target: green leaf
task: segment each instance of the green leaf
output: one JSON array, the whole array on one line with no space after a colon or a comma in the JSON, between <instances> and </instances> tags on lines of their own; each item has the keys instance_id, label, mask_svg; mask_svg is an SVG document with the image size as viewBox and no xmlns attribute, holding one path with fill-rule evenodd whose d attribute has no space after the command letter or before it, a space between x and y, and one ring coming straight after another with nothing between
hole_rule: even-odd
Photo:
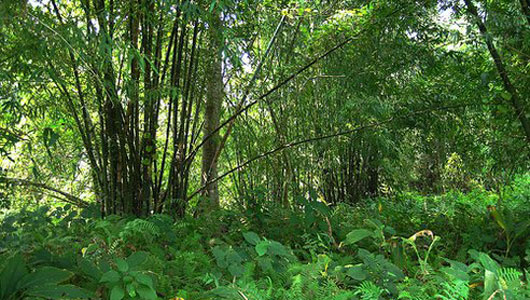
<instances>
[{"instance_id":1,"label":"green leaf","mask_svg":"<svg viewBox=\"0 0 530 300\"><path fill-rule=\"evenodd\" d=\"M79 269L82 270L80 271L94 280L99 281L103 274L102 274L101 270L99 270L95 264L87 259L83 258L81 258L78 262Z\"/></svg>"},{"instance_id":2,"label":"green leaf","mask_svg":"<svg viewBox=\"0 0 530 300\"><path fill-rule=\"evenodd\" d=\"M273 263L272 259L269 257L260 257L257 259L258 265L263 271L267 272L271 272L273 269L272 263Z\"/></svg>"},{"instance_id":3,"label":"green leaf","mask_svg":"<svg viewBox=\"0 0 530 300\"><path fill-rule=\"evenodd\" d=\"M112 289L110 295L110 300L120 300L124 298L125 294L125 292L122 286L120 285L115 285Z\"/></svg>"},{"instance_id":4,"label":"green leaf","mask_svg":"<svg viewBox=\"0 0 530 300\"><path fill-rule=\"evenodd\" d=\"M153 281L151 277L145 274L141 273L135 273L133 275L138 282L144 285L151 287L153 287Z\"/></svg>"},{"instance_id":5,"label":"green leaf","mask_svg":"<svg viewBox=\"0 0 530 300\"><path fill-rule=\"evenodd\" d=\"M8 298L17 290L17 285L20 279L27 274L26 266L20 254L16 254L15 256L11 257L6 264L4 268L0 274L0 296L3 296L2 300Z\"/></svg>"},{"instance_id":6,"label":"green leaf","mask_svg":"<svg viewBox=\"0 0 530 300\"><path fill-rule=\"evenodd\" d=\"M518 223L517 224L515 227L514 234L514 238L517 238L527 231L530 227L530 219L529 219Z\"/></svg>"},{"instance_id":7,"label":"green leaf","mask_svg":"<svg viewBox=\"0 0 530 300\"><path fill-rule=\"evenodd\" d=\"M269 243L268 241L260 241L255 247L255 251L257 252L258 256L262 256L266 254L268 249Z\"/></svg>"},{"instance_id":8,"label":"green leaf","mask_svg":"<svg viewBox=\"0 0 530 300\"><path fill-rule=\"evenodd\" d=\"M137 289L138 294L142 297L141 298L149 300L156 300L157 298L157 296L155 290L151 287L143 285L139 285Z\"/></svg>"},{"instance_id":9,"label":"green leaf","mask_svg":"<svg viewBox=\"0 0 530 300\"><path fill-rule=\"evenodd\" d=\"M324 216L330 216L331 212L331 209L325 204L321 202L311 202L311 205L313 208Z\"/></svg>"},{"instance_id":10,"label":"green leaf","mask_svg":"<svg viewBox=\"0 0 530 300\"><path fill-rule=\"evenodd\" d=\"M228 265L226 262L226 252L222 247L218 246L217 246L212 249L212 252L216 260L217 265L221 268L224 268L228 266Z\"/></svg>"},{"instance_id":11,"label":"green leaf","mask_svg":"<svg viewBox=\"0 0 530 300\"><path fill-rule=\"evenodd\" d=\"M144 263L148 256L148 254L147 253L143 251L138 251L140 252L136 252L130 255L126 260L130 268L134 268L141 265L143 263Z\"/></svg>"},{"instance_id":12,"label":"green leaf","mask_svg":"<svg viewBox=\"0 0 530 300\"><path fill-rule=\"evenodd\" d=\"M129 266L125 260L121 258L118 258L115 260L118 270L123 273L127 272L129 268Z\"/></svg>"},{"instance_id":13,"label":"green leaf","mask_svg":"<svg viewBox=\"0 0 530 300\"><path fill-rule=\"evenodd\" d=\"M27 289L40 286L52 284L57 284L65 281L70 278L73 274L67 271L52 267L43 267L38 269L34 272L26 275L22 278L19 284L19 289Z\"/></svg>"},{"instance_id":14,"label":"green leaf","mask_svg":"<svg viewBox=\"0 0 530 300\"><path fill-rule=\"evenodd\" d=\"M53 285L44 285L42 286L34 287L30 290L26 292L27 295L32 296L49 299L94 299L95 295L91 292L82 288L72 285L59 285L61 286Z\"/></svg>"},{"instance_id":15,"label":"green leaf","mask_svg":"<svg viewBox=\"0 0 530 300\"><path fill-rule=\"evenodd\" d=\"M512 97L512 96L509 92L505 91L504 91L502 92L501 93L501 97L506 100L510 100Z\"/></svg>"},{"instance_id":16,"label":"green leaf","mask_svg":"<svg viewBox=\"0 0 530 300\"><path fill-rule=\"evenodd\" d=\"M468 274L466 272L454 268L444 267L445 268L441 268L440 270L451 276L455 278L466 282L470 279Z\"/></svg>"},{"instance_id":17,"label":"green leaf","mask_svg":"<svg viewBox=\"0 0 530 300\"><path fill-rule=\"evenodd\" d=\"M345 245L349 245L354 244L363 239L367 237L369 237L373 236L373 232L371 230L363 229L356 229L347 234L346 238L344 242Z\"/></svg>"},{"instance_id":18,"label":"green leaf","mask_svg":"<svg viewBox=\"0 0 530 300\"><path fill-rule=\"evenodd\" d=\"M240 256L238 252L233 249L229 249L226 256L226 261L228 264L239 263L243 261L242 257Z\"/></svg>"},{"instance_id":19,"label":"green leaf","mask_svg":"<svg viewBox=\"0 0 530 300\"><path fill-rule=\"evenodd\" d=\"M130 283L126 285L126 289L129 296L133 298L136 297L136 290L134 284Z\"/></svg>"},{"instance_id":20,"label":"green leaf","mask_svg":"<svg viewBox=\"0 0 530 300\"><path fill-rule=\"evenodd\" d=\"M478 256L478 259L479 261L485 269L486 270L491 272L497 275L497 273L500 268L499 264L488 255L485 253L480 252Z\"/></svg>"},{"instance_id":21,"label":"green leaf","mask_svg":"<svg viewBox=\"0 0 530 300\"><path fill-rule=\"evenodd\" d=\"M245 270L242 264L238 263L234 263L234 264L229 265L228 270L232 276L237 277L239 277L243 275Z\"/></svg>"},{"instance_id":22,"label":"green leaf","mask_svg":"<svg viewBox=\"0 0 530 300\"><path fill-rule=\"evenodd\" d=\"M267 252L271 255L276 255L286 257L290 256L290 254L285 246L278 242L274 241L269 241L269 246L268 244Z\"/></svg>"},{"instance_id":23,"label":"green leaf","mask_svg":"<svg viewBox=\"0 0 530 300\"><path fill-rule=\"evenodd\" d=\"M212 294L214 296L213 299L237 299L241 297L239 293L238 294L238 290L232 287L224 286L220 286L208 292L208 294Z\"/></svg>"},{"instance_id":24,"label":"green leaf","mask_svg":"<svg viewBox=\"0 0 530 300\"><path fill-rule=\"evenodd\" d=\"M119 273L114 270L107 271L109 272L104 273L100 280L101 283L105 283L106 282L111 283L115 283L119 281L120 280L120 276Z\"/></svg>"},{"instance_id":25,"label":"green leaf","mask_svg":"<svg viewBox=\"0 0 530 300\"><path fill-rule=\"evenodd\" d=\"M497 276L492 272L488 270L485 270L484 283L484 295L485 299L489 299L490 296L498 289Z\"/></svg>"},{"instance_id":26,"label":"green leaf","mask_svg":"<svg viewBox=\"0 0 530 300\"><path fill-rule=\"evenodd\" d=\"M213 11L217 2L217 0L213 0L210 5L209 10L210 13Z\"/></svg>"},{"instance_id":27,"label":"green leaf","mask_svg":"<svg viewBox=\"0 0 530 300\"><path fill-rule=\"evenodd\" d=\"M349 276L358 281L362 281L366 279L367 275L362 266L358 265L359 266L354 266L348 269L346 273Z\"/></svg>"},{"instance_id":28,"label":"green leaf","mask_svg":"<svg viewBox=\"0 0 530 300\"><path fill-rule=\"evenodd\" d=\"M255 245L261 241L260 237L255 233L251 231L247 232L244 232L243 235L244 239L250 244L255 246Z\"/></svg>"}]
</instances>

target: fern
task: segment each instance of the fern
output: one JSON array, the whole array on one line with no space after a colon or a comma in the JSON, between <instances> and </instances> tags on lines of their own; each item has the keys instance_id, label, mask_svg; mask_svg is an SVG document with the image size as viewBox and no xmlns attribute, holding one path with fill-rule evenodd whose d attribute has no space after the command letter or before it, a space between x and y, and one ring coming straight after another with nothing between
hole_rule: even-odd
<instances>
[{"instance_id":1,"label":"fern","mask_svg":"<svg viewBox=\"0 0 530 300\"><path fill-rule=\"evenodd\" d=\"M439 299L448 300L464 300L468 299L469 295L469 287L467 282L460 280L455 280L455 281L451 283L445 282L442 284L445 289L442 294L438 294L435 296L441 298Z\"/></svg>"},{"instance_id":2,"label":"fern","mask_svg":"<svg viewBox=\"0 0 530 300\"><path fill-rule=\"evenodd\" d=\"M354 295L360 295L361 299L364 300L378 300L380 296L384 293L385 293L385 290L374 284L373 282L369 281L364 281L358 286L354 292Z\"/></svg>"},{"instance_id":3,"label":"fern","mask_svg":"<svg viewBox=\"0 0 530 300\"><path fill-rule=\"evenodd\" d=\"M157 237L160 235L160 230L158 226L151 222L146 220L140 219L135 219L135 220L128 222L119 234L120 238L125 242L142 242L142 240L139 240L140 236L146 242L150 243Z\"/></svg>"},{"instance_id":4,"label":"fern","mask_svg":"<svg viewBox=\"0 0 530 300\"><path fill-rule=\"evenodd\" d=\"M499 283L503 290L516 290L520 288L521 287L521 283L520 278L523 274L521 272L513 268L501 268L498 272Z\"/></svg>"}]
</instances>

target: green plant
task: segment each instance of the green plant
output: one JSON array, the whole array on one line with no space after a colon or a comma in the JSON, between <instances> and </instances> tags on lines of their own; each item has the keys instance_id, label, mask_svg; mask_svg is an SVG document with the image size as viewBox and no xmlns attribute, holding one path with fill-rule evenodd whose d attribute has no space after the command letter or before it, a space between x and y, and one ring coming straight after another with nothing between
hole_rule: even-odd
<instances>
[{"instance_id":1,"label":"green plant","mask_svg":"<svg viewBox=\"0 0 530 300\"><path fill-rule=\"evenodd\" d=\"M0 299L5 300L12 300L19 299L30 296L51 299L85 299L92 298L93 294L81 288L71 284L62 284L69 280L74 274L65 270L52 267L38 267L32 271L28 271L28 267L20 254L16 254L9 259L0 273Z\"/></svg>"},{"instance_id":2,"label":"green plant","mask_svg":"<svg viewBox=\"0 0 530 300\"><path fill-rule=\"evenodd\" d=\"M469 284L465 281L460 280L456 280L452 282L442 282L442 286L444 289L442 293L435 296L445 300L467 300L469 296Z\"/></svg>"},{"instance_id":3,"label":"green plant","mask_svg":"<svg viewBox=\"0 0 530 300\"><path fill-rule=\"evenodd\" d=\"M354 294L356 295L360 295L361 299L364 300L379 300L381 296L385 293L385 290L380 287L369 281L365 281L360 284L355 290Z\"/></svg>"},{"instance_id":4,"label":"green plant","mask_svg":"<svg viewBox=\"0 0 530 300\"><path fill-rule=\"evenodd\" d=\"M117 258L114 261L117 270L112 269L102 274L102 275L98 282L105 284L109 291L109 300L134 299L141 299L152 300L157 299L156 292L152 278L140 269L141 264L145 261L147 254L142 252L137 252L125 259Z\"/></svg>"},{"instance_id":5,"label":"green plant","mask_svg":"<svg viewBox=\"0 0 530 300\"><path fill-rule=\"evenodd\" d=\"M471 257L480 265L484 275L484 284L483 299L495 299L496 295L501 295L506 298L513 299L517 299L521 296L527 294L527 287L524 286L521 280L523 273L513 268L502 267L486 253L470 250L469 252Z\"/></svg>"},{"instance_id":6,"label":"green plant","mask_svg":"<svg viewBox=\"0 0 530 300\"><path fill-rule=\"evenodd\" d=\"M416 233L408 238L402 238L402 241L406 244L411 246L417 258L419 265L420 269L419 271L422 276L426 276L430 274L432 269L428 264L429 256L435 244L440 240L440 236L436 236L429 230L423 230ZM428 236L432 239L425 254L423 258L420 253L416 244L417 237Z\"/></svg>"},{"instance_id":7,"label":"green plant","mask_svg":"<svg viewBox=\"0 0 530 300\"><path fill-rule=\"evenodd\" d=\"M506 242L506 248L505 257L508 256L514 244L519 238L524 236L530 228L530 219L526 218L521 220L517 220L513 215L510 210L499 210L494 206L489 206L488 209L492 218L496 223L503 231L505 236Z\"/></svg>"},{"instance_id":8,"label":"green plant","mask_svg":"<svg viewBox=\"0 0 530 300\"><path fill-rule=\"evenodd\" d=\"M154 223L148 220L140 219L135 219L126 223L126 224L120 232L119 236L122 240L126 242L130 242L135 244L139 244L143 242L148 243L152 243L155 238L159 237L161 233L159 227Z\"/></svg>"}]
</instances>

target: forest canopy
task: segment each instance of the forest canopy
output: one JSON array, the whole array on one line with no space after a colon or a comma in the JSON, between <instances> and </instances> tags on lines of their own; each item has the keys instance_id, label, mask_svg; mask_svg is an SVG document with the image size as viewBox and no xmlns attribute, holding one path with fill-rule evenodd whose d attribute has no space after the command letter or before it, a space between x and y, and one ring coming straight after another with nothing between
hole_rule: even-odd
<instances>
[{"instance_id":1,"label":"forest canopy","mask_svg":"<svg viewBox=\"0 0 530 300\"><path fill-rule=\"evenodd\" d=\"M4 0L0 2L0 235L0 299L96 298L133 299L429 299L523 299L528 296L530 170L530 1L497 0L343 0ZM45 281L48 291L25 277L51 273L63 280ZM180 274L172 263L191 261ZM2 277L19 273L20 285ZM74 239L73 250L55 243ZM443 246L437 241L445 235L451 242ZM145 262L154 266L133 269Z\"/></svg>"}]
</instances>

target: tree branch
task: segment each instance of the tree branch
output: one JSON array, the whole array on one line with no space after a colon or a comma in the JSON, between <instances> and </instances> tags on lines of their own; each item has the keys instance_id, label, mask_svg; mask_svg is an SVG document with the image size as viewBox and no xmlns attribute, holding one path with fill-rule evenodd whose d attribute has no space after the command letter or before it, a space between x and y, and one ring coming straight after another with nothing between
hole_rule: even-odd
<instances>
[{"instance_id":1,"label":"tree branch","mask_svg":"<svg viewBox=\"0 0 530 300\"><path fill-rule=\"evenodd\" d=\"M408 114L403 114L397 113L393 116L385 120L365 125L362 125L356 128L320 136L313 137L288 143L266 152L264 152L250 159L227 171L209 182L207 182L201 187L192 193L187 199L189 200L198 194L210 184L214 183L235 172L240 170L258 160L268 156L299 145L346 135L348 135L359 132L366 129L379 127L399 119L434 111L440 111L466 107L487 105L489 104L461 104L458 105L429 108L412 112Z\"/></svg>"},{"instance_id":2,"label":"tree branch","mask_svg":"<svg viewBox=\"0 0 530 300\"><path fill-rule=\"evenodd\" d=\"M54 192L59 194L66 198L69 201L65 201L77 206L82 207L88 207L89 203L75 196L42 183L35 182L24 179L4 177L0 177L0 182L4 182L16 185L26 186L30 186ZM57 197L54 197L58 199L63 200Z\"/></svg>"},{"instance_id":3,"label":"tree branch","mask_svg":"<svg viewBox=\"0 0 530 300\"><path fill-rule=\"evenodd\" d=\"M339 43L322 54L316 57L308 63L277 84L266 92L245 106L244 106L239 109L232 115L228 119L223 122L200 142L190 153L185 160L189 160L193 158L198 151L205 143L209 139L217 133L222 128L234 122L236 118L268 96L278 90L289 82L324 58L351 42L362 34L368 30L368 28L364 28L354 35ZM395 14L406 7L406 5L393 11L384 17L383 20Z\"/></svg>"}]
</instances>

